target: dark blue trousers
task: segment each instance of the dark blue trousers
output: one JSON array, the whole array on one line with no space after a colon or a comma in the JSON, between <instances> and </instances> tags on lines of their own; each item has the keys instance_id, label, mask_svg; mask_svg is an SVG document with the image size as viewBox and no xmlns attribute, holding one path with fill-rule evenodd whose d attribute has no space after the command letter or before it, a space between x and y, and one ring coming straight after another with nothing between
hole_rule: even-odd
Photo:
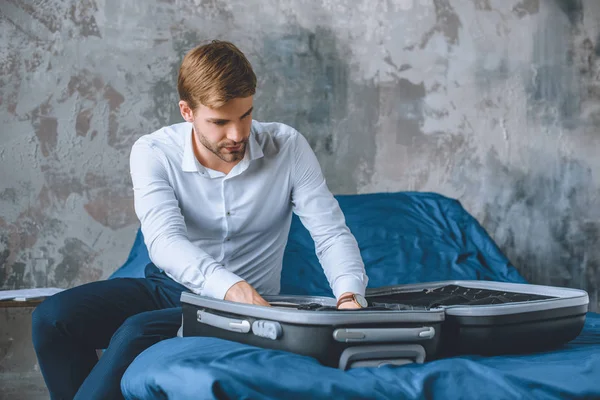
<instances>
[{"instance_id":1,"label":"dark blue trousers","mask_svg":"<svg viewBox=\"0 0 600 400\"><path fill-rule=\"evenodd\" d=\"M120 381L126 369L139 353L159 341L176 336L181 321L180 294L188 289L174 281L150 263L145 270L145 278L122 278L94 282L69 289L48 298L37 307L32 316L32 339L42 373L52 399L122 399ZM99 361L96 349L106 349Z\"/></svg>"}]
</instances>

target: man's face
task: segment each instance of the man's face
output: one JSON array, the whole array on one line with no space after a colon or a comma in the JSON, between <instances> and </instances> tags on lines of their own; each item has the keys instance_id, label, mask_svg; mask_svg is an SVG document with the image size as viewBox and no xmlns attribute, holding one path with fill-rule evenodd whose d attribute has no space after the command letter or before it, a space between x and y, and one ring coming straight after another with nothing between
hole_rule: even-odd
<instances>
[{"instance_id":1,"label":"man's face","mask_svg":"<svg viewBox=\"0 0 600 400\"><path fill-rule=\"evenodd\" d=\"M192 112L184 101L179 103L182 114L187 121L192 122L195 133L195 138L200 144L197 148L201 156L209 161L219 161L214 159L215 155L219 159L228 163L235 163L240 161L244 156L250 133L252 119L253 101L253 96L232 99L220 108L213 109L200 104L198 108Z\"/></svg>"}]
</instances>

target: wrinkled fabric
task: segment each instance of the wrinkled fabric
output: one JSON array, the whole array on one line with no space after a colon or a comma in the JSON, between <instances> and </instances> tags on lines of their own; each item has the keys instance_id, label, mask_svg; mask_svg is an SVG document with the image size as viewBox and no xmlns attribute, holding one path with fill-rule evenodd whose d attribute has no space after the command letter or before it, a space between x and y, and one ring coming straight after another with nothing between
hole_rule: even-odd
<instances>
[{"instance_id":1,"label":"wrinkled fabric","mask_svg":"<svg viewBox=\"0 0 600 400\"><path fill-rule=\"evenodd\" d=\"M433 193L399 192L353 195L340 195L336 197L346 218L346 223L357 240L369 279L369 287L374 288L391 285L459 279L527 283L504 255L480 224L455 200ZM296 294L332 296L331 290L316 256L311 236L294 215L284 256L281 283L281 294Z\"/></svg>"},{"instance_id":2,"label":"wrinkled fabric","mask_svg":"<svg viewBox=\"0 0 600 400\"><path fill-rule=\"evenodd\" d=\"M464 356L401 366L386 366L379 368L360 368L344 371L322 366L315 359L281 351L268 350L219 339L202 337L176 338L160 342L141 354L128 369L122 381L122 390L126 399L334 399L566 399L600 399L600 314L588 313L585 326L579 337L561 348L554 351L533 354L488 357Z\"/></svg>"}]
</instances>

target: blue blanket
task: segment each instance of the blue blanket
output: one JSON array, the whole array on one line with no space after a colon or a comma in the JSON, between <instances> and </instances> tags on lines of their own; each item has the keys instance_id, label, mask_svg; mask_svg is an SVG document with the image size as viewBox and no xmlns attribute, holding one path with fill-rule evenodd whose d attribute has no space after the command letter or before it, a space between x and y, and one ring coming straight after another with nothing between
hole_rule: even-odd
<instances>
[{"instance_id":1,"label":"blue blanket","mask_svg":"<svg viewBox=\"0 0 600 400\"><path fill-rule=\"evenodd\" d=\"M128 369L122 381L123 393L127 399L269 398L461 398L465 399L502 398L600 398L600 384L594 382L600 374L600 317L589 313L585 329L576 340L559 350L541 354L495 357L459 357L400 367L362 368L345 372L322 366L315 359L279 351L266 350L213 338L175 338L158 343L141 354ZM524 279L501 252L479 223L455 200L431 193L405 192L336 196L345 215L349 227L357 239L370 281L370 287L429 281L474 279L525 283ZM282 293L333 296L315 253L313 240L298 219L294 216L285 253L281 281ZM143 276L143 268L149 260L140 232L126 263L113 276Z\"/></svg>"},{"instance_id":2,"label":"blue blanket","mask_svg":"<svg viewBox=\"0 0 600 400\"><path fill-rule=\"evenodd\" d=\"M477 221L455 200L434 193L400 192L336 196L350 229L358 242L369 280L369 287L459 279L466 280L485 280L526 283L525 279L520 275ZM281 294L333 295L315 253L314 241L295 215L292 222L284 256L281 283Z\"/></svg>"},{"instance_id":3,"label":"blue blanket","mask_svg":"<svg viewBox=\"0 0 600 400\"><path fill-rule=\"evenodd\" d=\"M322 366L314 359L280 351L268 350L212 338L175 338L158 343L140 355L128 369L122 381L122 389L126 399L315 399L567 399L600 399L600 315L589 313L584 329L578 338L559 350L531 355L486 357L458 357L397 367L361 368L344 371Z\"/></svg>"}]
</instances>

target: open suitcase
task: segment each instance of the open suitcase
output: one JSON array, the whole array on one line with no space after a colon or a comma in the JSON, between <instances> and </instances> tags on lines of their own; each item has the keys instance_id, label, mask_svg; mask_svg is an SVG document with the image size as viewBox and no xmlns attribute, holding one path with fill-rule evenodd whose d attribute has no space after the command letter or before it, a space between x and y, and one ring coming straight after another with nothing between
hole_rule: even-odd
<instances>
[{"instance_id":1,"label":"open suitcase","mask_svg":"<svg viewBox=\"0 0 600 400\"><path fill-rule=\"evenodd\" d=\"M366 297L370 307L358 310L336 310L334 298L292 295L264 296L273 307L264 307L219 300L184 292L181 296L183 312L182 336L212 336L266 348L283 350L314 357L325 365L343 369L391 364L419 363L444 356L459 354L479 354L488 355L546 350L564 344L577 336L583 327L588 306L588 294L581 290L533 285L484 281L445 281L367 289Z\"/></svg>"}]
</instances>

